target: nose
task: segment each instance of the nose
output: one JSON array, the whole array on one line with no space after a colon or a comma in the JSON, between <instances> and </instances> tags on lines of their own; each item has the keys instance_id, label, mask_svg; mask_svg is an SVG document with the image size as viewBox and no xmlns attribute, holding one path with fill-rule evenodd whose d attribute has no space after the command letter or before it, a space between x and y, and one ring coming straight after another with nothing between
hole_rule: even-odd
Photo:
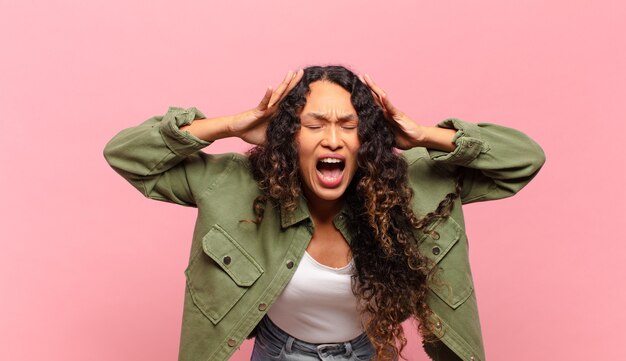
<instances>
[{"instance_id":1,"label":"nose","mask_svg":"<svg viewBox=\"0 0 626 361\"><path fill-rule=\"evenodd\" d=\"M333 124L332 126L327 127L325 131L323 140L322 145L332 150L340 149L341 145L341 137L337 125Z\"/></svg>"}]
</instances>

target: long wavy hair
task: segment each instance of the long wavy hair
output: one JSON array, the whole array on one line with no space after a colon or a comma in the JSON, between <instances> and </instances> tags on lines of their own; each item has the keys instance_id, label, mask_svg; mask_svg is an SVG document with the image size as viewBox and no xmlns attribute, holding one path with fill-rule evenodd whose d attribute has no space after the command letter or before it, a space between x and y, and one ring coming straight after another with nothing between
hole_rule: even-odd
<instances>
[{"instance_id":1,"label":"long wavy hair","mask_svg":"<svg viewBox=\"0 0 626 361\"><path fill-rule=\"evenodd\" d=\"M352 236L351 250L355 268L352 278L352 290L359 302L359 310L365 321L365 330L376 349L378 360L392 360L400 356L407 342L401 323L412 316L418 321L418 330L426 341L435 339L429 319L431 311L426 301L429 285L436 270L436 265L418 250L416 231L426 232L429 224L450 214L454 201L460 194L461 178L457 178L455 192L446 195L435 210L419 217L413 211L411 204L413 193L408 184L407 175L408 166L404 158L394 152L394 132L380 107L375 101L369 89L354 73L342 66L313 67L305 68L303 78L280 103L268 126L265 143L250 150L248 154L252 172L263 194L255 199L253 206L257 223L261 222L268 202L286 212L295 211L302 191L298 160L298 149L295 139L300 126L300 113L306 102L310 84L316 81L327 81L341 86L351 94L351 101L358 115L358 134L361 144L357 157L358 169L344 196L349 212L347 223Z\"/></svg>"}]
</instances>

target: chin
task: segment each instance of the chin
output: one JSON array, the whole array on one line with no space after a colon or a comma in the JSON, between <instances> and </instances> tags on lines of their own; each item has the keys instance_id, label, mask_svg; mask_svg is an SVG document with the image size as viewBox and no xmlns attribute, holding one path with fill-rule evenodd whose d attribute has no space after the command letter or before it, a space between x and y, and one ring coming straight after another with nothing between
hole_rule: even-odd
<instances>
[{"instance_id":1,"label":"chin","mask_svg":"<svg viewBox=\"0 0 626 361\"><path fill-rule=\"evenodd\" d=\"M333 201L341 199L344 195L345 193L345 189L340 189L342 190L336 189L338 190L327 191L316 193L315 194L316 197L323 200L328 201Z\"/></svg>"}]
</instances>

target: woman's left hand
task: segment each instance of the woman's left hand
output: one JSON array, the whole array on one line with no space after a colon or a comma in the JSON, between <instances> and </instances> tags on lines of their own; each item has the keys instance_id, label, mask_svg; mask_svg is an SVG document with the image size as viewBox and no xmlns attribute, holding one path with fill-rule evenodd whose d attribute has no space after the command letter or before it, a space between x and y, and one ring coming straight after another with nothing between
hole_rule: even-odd
<instances>
[{"instance_id":1,"label":"woman's left hand","mask_svg":"<svg viewBox=\"0 0 626 361\"><path fill-rule=\"evenodd\" d=\"M395 134L396 147L403 150L407 150L420 145L424 135L425 127L416 123L405 114L396 108L390 101L386 93L378 86L374 82L369 75L366 74L359 78L371 89L374 98L383 110L386 118L391 124Z\"/></svg>"}]
</instances>

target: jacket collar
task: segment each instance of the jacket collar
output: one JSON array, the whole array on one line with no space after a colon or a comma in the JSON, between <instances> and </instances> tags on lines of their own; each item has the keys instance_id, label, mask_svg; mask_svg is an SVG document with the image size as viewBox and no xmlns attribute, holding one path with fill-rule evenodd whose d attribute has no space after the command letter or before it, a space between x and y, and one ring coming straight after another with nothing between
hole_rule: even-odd
<instances>
[{"instance_id":1,"label":"jacket collar","mask_svg":"<svg viewBox=\"0 0 626 361\"><path fill-rule=\"evenodd\" d=\"M302 196L300 196L295 210L292 212L287 211L286 209L282 207L280 208L281 222L281 228L287 228L306 219L310 219L310 214L306 203L306 199Z\"/></svg>"},{"instance_id":2,"label":"jacket collar","mask_svg":"<svg viewBox=\"0 0 626 361\"><path fill-rule=\"evenodd\" d=\"M293 212L289 212L282 207L280 208L281 226L284 229L296 224L307 219L311 219L306 200L303 196L300 196L296 208ZM335 216L334 223L337 228L342 234L348 243L351 244L352 238L347 229L347 225L346 221L348 214L348 208L345 203L339 213Z\"/></svg>"}]
</instances>

